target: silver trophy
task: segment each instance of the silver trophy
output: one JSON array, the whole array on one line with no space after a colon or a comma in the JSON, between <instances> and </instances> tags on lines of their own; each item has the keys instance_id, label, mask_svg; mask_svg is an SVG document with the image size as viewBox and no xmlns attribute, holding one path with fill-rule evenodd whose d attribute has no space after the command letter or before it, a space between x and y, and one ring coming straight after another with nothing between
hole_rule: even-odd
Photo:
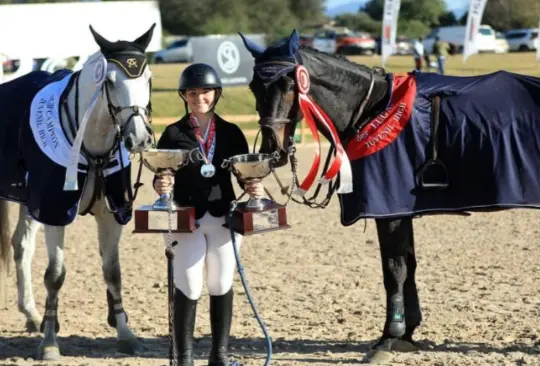
<instances>
[{"instance_id":1,"label":"silver trophy","mask_svg":"<svg viewBox=\"0 0 540 366\"><path fill-rule=\"evenodd\" d=\"M135 211L135 227L134 232L140 233L190 232L194 231L196 227L195 222L195 211L194 207L177 207L173 200L173 194L171 193L162 194L152 205L145 205L138 207ZM142 163L157 176L173 175L179 170L186 166L190 161L191 150L182 149L148 149L141 153Z\"/></svg>"},{"instance_id":2,"label":"silver trophy","mask_svg":"<svg viewBox=\"0 0 540 366\"><path fill-rule=\"evenodd\" d=\"M266 198L255 198L250 196L247 202L239 202L233 215L233 226L234 230L244 235L254 234L253 233L284 228L288 228L286 217L286 213L285 206L278 204L270 199ZM270 174L274 168L275 156L271 154L252 153L248 154L237 155L223 161L222 167L227 168L243 183L251 183L260 182Z\"/></svg>"},{"instance_id":3,"label":"silver trophy","mask_svg":"<svg viewBox=\"0 0 540 366\"><path fill-rule=\"evenodd\" d=\"M180 149L175 150L159 149L149 149L142 152L143 164L158 176L173 175L190 161L190 150ZM169 204L171 205L173 210L176 209L171 193L166 193L161 195L159 199L152 205L152 208L156 210L169 210Z\"/></svg>"},{"instance_id":4,"label":"silver trophy","mask_svg":"<svg viewBox=\"0 0 540 366\"><path fill-rule=\"evenodd\" d=\"M253 183L262 181L265 178L272 172L274 159L273 155L269 154L252 153L248 154L236 155L225 161L229 166L232 173L241 181L245 183ZM248 201L243 206L247 209L255 211L260 211L272 204L272 201L266 198L257 199L250 197Z\"/></svg>"}]
</instances>

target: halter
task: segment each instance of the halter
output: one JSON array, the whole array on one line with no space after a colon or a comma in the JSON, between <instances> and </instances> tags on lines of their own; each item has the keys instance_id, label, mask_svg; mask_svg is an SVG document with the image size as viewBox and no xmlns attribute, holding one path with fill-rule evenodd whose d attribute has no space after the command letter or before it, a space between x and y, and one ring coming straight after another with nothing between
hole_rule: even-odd
<instances>
[{"instance_id":1,"label":"halter","mask_svg":"<svg viewBox=\"0 0 540 366\"><path fill-rule=\"evenodd\" d=\"M151 97L146 107L142 107L137 105L121 106L114 105L111 101L108 83L104 82L101 87L101 94L104 95L107 102L107 109L112 120L116 131L115 139L110 149L102 155L98 156L92 155L85 147L83 143L81 152L84 154L88 162L89 170L94 170L96 175L96 186L89 205L81 214L86 214L90 212L98 197L100 197L104 190L104 180L103 171L111 166L107 165L119 149L121 171L125 168L120 144L125 128L131 121L135 117L140 115L143 120L147 131L153 134L151 112L152 112ZM69 129L73 136L76 136L79 126L79 85L80 71L75 72L61 98L60 104L61 104L67 117ZM116 64L131 78L139 77L146 66L146 55L137 52L127 51L111 54L107 60L112 61ZM139 188L143 185L140 181L142 173L142 159L139 159L139 163L137 179L134 185L135 192L134 193L122 174L122 183L127 189L129 207L131 207L137 196ZM140 70L135 74L131 73L118 61L117 56L123 56L126 61L125 57L130 55L139 59L144 58L145 62L140 64ZM75 85L75 119L71 115L67 101L67 96ZM118 115L125 109L134 111L129 116L123 125L118 121ZM109 203L105 200L107 208L111 213L118 213L118 210L109 206ZM69 138L69 134L65 134L71 144L74 140ZM147 122L141 112L142 110L147 117ZM151 94L151 79L149 86ZM62 113L59 118L62 119Z\"/></svg>"},{"instance_id":2,"label":"halter","mask_svg":"<svg viewBox=\"0 0 540 366\"><path fill-rule=\"evenodd\" d=\"M254 71L267 77L266 85L273 83L283 76L295 72L293 84L293 89L299 102L299 107L304 112L304 116L317 143L317 151L310 172L306 178L312 181L317 173L319 165L321 148L317 128L312 118L306 115L306 110L314 116L333 138L318 185L312 197L306 199L301 193L301 202L292 196L294 188L301 189L305 193L311 184L301 187L298 180L297 169L298 160L295 155L296 149L294 138L290 136L290 145L286 152L289 156L293 177L290 192L282 183L276 173L272 171L281 189L281 193L287 196L287 204L291 199L295 202L313 208L326 208L338 186L338 178L334 181L327 179L330 171L338 168L340 163L334 164L329 168L330 161L332 156L336 157L336 152L344 154L343 148L332 121L326 114L322 108L318 106L308 94L310 85L309 72L298 59L299 53L294 61L285 61L279 60L260 63L254 67ZM354 135L361 126L361 120L365 107L369 103L374 88L375 78L373 69L370 69L370 84L366 96L360 104L350 123L346 127L345 132L349 137ZM273 126L277 124L286 124L292 121L286 118L263 117L259 122L261 128L270 128L280 148L284 150L282 145ZM328 182L328 193L321 203L315 202L322 186Z\"/></svg>"}]
</instances>

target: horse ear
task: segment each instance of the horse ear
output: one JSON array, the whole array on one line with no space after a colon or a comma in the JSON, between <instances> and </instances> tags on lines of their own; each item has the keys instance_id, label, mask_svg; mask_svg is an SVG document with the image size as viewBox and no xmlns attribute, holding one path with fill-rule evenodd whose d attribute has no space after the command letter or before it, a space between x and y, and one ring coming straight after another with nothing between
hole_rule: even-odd
<instances>
[{"instance_id":1,"label":"horse ear","mask_svg":"<svg viewBox=\"0 0 540 366\"><path fill-rule=\"evenodd\" d=\"M254 42L250 40L242 34L243 33L238 32L243 41L244 44L247 50L251 53L254 58L256 58L262 54L265 50L264 48Z\"/></svg>"},{"instance_id":2,"label":"horse ear","mask_svg":"<svg viewBox=\"0 0 540 366\"><path fill-rule=\"evenodd\" d=\"M94 38L94 39L99 46L101 50L108 49L111 43L111 42L106 39L102 36L96 31L95 31L91 25L89 25L90 30Z\"/></svg>"},{"instance_id":3,"label":"horse ear","mask_svg":"<svg viewBox=\"0 0 540 366\"><path fill-rule=\"evenodd\" d=\"M299 47L299 34L297 30L295 29L294 29L289 38L288 45L289 43L289 51L291 55L294 55L298 49Z\"/></svg>"},{"instance_id":4,"label":"horse ear","mask_svg":"<svg viewBox=\"0 0 540 366\"><path fill-rule=\"evenodd\" d=\"M134 43L138 45L144 50L147 48L152 38L154 27L155 29L156 23L153 23L149 30L142 35L133 42Z\"/></svg>"}]
</instances>

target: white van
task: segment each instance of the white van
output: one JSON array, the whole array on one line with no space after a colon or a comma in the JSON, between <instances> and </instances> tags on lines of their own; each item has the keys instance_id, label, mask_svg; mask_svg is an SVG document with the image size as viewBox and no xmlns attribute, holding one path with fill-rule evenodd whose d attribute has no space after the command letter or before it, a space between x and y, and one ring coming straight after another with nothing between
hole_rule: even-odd
<instances>
[{"instance_id":1,"label":"white van","mask_svg":"<svg viewBox=\"0 0 540 366\"><path fill-rule=\"evenodd\" d=\"M433 51L433 46L435 42L435 37L437 36L444 41L454 43L457 47L458 52L462 53L466 32L466 26L448 26L446 27L441 27L433 29L424 39L423 43L425 50L431 54ZM479 52L495 52L496 48L496 32L488 25L481 25L478 32L477 38L476 40Z\"/></svg>"}]
</instances>

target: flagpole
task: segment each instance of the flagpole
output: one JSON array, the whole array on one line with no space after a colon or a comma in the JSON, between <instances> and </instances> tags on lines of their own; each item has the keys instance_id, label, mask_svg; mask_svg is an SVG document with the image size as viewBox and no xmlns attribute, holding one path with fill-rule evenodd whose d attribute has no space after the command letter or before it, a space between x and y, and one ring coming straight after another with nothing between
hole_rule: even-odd
<instances>
[{"instance_id":1,"label":"flagpole","mask_svg":"<svg viewBox=\"0 0 540 366\"><path fill-rule=\"evenodd\" d=\"M401 0L385 0L383 12L383 17L381 39L381 59L383 69L386 64L388 58L392 53L395 48L397 31L397 26Z\"/></svg>"}]
</instances>

